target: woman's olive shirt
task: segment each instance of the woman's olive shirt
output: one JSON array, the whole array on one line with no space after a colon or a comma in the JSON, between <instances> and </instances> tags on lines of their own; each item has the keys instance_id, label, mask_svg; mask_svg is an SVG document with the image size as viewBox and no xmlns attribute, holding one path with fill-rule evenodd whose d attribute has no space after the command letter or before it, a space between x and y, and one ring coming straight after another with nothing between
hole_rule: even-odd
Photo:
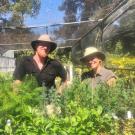
<instances>
[{"instance_id":1,"label":"woman's olive shirt","mask_svg":"<svg viewBox=\"0 0 135 135\"><path fill-rule=\"evenodd\" d=\"M94 71L84 72L81 77L82 82L83 80L87 83L89 83L92 88L94 88L99 84L106 83L109 79L113 78L117 78L115 74L110 70L107 69L103 67L104 68L101 68L100 72L96 74L95 75Z\"/></svg>"},{"instance_id":2,"label":"woman's olive shirt","mask_svg":"<svg viewBox=\"0 0 135 135\"><path fill-rule=\"evenodd\" d=\"M52 86L55 87L55 79L56 77L60 77L63 83L66 79L66 72L64 68L61 63L56 60L48 58L45 60L43 68L40 71L39 69L35 61L34 61L32 56L26 56L24 57L23 57L21 61L16 66L16 68L14 72L13 77L16 80L23 80L23 78L24 78L26 74L35 76L40 87L44 82L44 84L47 88L51 88Z\"/></svg>"}]
</instances>

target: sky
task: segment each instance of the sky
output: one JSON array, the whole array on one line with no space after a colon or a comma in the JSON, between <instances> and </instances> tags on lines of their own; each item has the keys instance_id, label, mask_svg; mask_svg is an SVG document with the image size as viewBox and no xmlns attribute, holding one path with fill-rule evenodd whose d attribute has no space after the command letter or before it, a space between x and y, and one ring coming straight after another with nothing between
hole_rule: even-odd
<instances>
[{"instance_id":1,"label":"sky","mask_svg":"<svg viewBox=\"0 0 135 135\"><path fill-rule=\"evenodd\" d=\"M63 22L63 18L64 14L63 12L58 10L58 7L62 4L63 0L41 0L41 7L39 13L39 15L34 18L28 17L25 18L25 25L27 26L44 25L48 25L57 23L61 23Z\"/></svg>"}]
</instances>

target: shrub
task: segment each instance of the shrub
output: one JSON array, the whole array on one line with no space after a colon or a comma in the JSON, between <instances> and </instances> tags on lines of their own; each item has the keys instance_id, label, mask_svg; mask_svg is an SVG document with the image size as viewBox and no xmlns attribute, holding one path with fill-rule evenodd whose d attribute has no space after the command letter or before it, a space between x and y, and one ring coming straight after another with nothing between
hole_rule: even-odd
<instances>
[{"instance_id":1,"label":"shrub","mask_svg":"<svg viewBox=\"0 0 135 135\"><path fill-rule=\"evenodd\" d=\"M46 89L41 87L37 87L35 81L31 78L27 78L18 88L18 92L16 94L13 90L12 84L12 80L0 83L0 131L1 134L25 134L29 135L34 134L32 135L41 134L62 134L60 135L67 134L79 134L83 135L88 134L117 134L118 129L122 129L119 126L119 122L113 119L112 113L120 117L124 120L126 111L131 110L134 114L135 102L135 89L132 87L125 84L125 81L121 80L118 81L115 87L110 87L102 85L98 87L93 91L88 84L82 83L78 79L74 79L73 84L66 88L62 96L60 96L55 93L55 89L52 90L47 97L46 93ZM51 103L54 103L56 107L61 108L61 114L55 114L50 117L46 116L44 105L48 104L48 96Z\"/></svg>"}]
</instances>

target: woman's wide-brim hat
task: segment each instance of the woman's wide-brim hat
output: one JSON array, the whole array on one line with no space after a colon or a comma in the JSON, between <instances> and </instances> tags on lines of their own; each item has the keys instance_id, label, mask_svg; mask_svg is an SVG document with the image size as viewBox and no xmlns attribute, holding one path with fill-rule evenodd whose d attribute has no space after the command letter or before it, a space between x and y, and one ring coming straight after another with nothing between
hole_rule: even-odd
<instances>
[{"instance_id":1,"label":"woman's wide-brim hat","mask_svg":"<svg viewBox=\"0 0 135 135\"><path fill-rule=\"evenodd\" d=\"M98 58L102 60L103 62L105 59L105 54L98 50L97 48L93 47L89 47L85 49L84 52L84 56L81 58L80 59L81 62L86 63L93 58L97 57Z\"/></svg>"},{"instance_id":2,"label":"woman's wide-brim hat","mask_svg":"<svg viewBox=\"0 0 135 135\"><path fill-rule=\"evenodd\" d=\"M51 52L55 50L57 46L57 44L51 39L49 35L45 34L41 35L38 39L31 42L31 45L34 50L37 44L38 43L42 43L50 45L50 51L48 52Z\"/></svg>"}]
</instances>

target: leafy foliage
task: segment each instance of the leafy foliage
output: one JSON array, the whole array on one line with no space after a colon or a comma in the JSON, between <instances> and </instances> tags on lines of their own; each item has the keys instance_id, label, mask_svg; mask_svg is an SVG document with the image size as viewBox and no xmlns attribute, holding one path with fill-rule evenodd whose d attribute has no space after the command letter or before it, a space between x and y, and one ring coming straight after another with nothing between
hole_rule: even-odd
<instances>
[{"instance_id":1,"label":"leafy foliage","mask_svg":"<svg viewBox=\"0 0 135 135\"><path fill-rule=\"evenodd\" d=\"M64 135L71 134L71 135L78 134L117 134L121 128L118 121L114 120L112 117L112 113L114 113L121 118L125 118L125 114L127 110L131 111L135 114L134 110L135 106L135 89L126 85L124 81L118 81L115 87L109 88L106 86L100 86L93 91L88 84L82 83L77 79L74 80L73 84L66 88L64 92L61 96L56 93L55 89L51 89L48 94L46 88L42 87L38 87L34 78L30 77L26 77L25 81L18 87L16 85L16 92L12 84L12 78L7 82L5 78L0 85L0 134L22 134L26 135L45 134L66 134ZM60 107L60 113L55 113L51 116L47 116L45 107L48 103L48 99L49 97L49 102L53 103L56 107L56 108ZM123 132L129 131L133 130L132 124L127 123L127 127L131 124L130 128L124 130ZM134 121L131 122L134 123Z\"/></svg>"}]
</instances>

